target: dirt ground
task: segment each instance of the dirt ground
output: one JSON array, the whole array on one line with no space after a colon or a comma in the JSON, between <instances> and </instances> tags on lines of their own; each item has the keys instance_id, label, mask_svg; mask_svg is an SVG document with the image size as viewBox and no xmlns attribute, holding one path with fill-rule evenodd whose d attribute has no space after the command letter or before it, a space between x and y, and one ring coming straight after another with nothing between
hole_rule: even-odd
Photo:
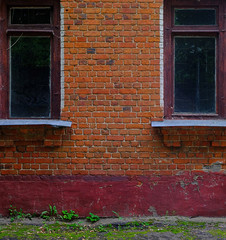
<instances>
[{"instance_id":1,"label":"dirt ground","mask_svg":"<svg viewBox=\"0 0 226 240\"><path fill-rule=\"evenodd\" d=\"M106 240L111 239L128 239L141 240L145 239L158 240L163 240L167 239L171 240L182 239L193 240L204 239L209 240L226 239L226 218L207 218L201 217L193 218L170 216L164 217L151 217L129 218L101 218L97 223L90 223L85 219L81 219L71 222L45 221L41 218L21 219L15 221L11 223L9 218L0 218L0 239L8 240L27 239L77 239L79 240L94 239Z\"/></svg>"}]
</instances>

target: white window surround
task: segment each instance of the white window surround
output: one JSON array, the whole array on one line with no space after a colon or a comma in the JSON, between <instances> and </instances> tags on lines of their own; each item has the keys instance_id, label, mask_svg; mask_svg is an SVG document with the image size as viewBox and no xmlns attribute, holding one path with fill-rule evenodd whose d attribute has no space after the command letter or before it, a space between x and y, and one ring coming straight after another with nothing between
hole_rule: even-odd
<instances>
[{"instance_id":1,"label":"white window surround","mask_svg":"<svg viewBox=\"0 0 226 240\"><path fill-rule=\"evenodd\" d=\"M160 107L164 108L164 15L163 4L160 8L159 18L160 36L160 41L159 45L160 53Z\"/></svg>"},{"instance_id":2,"label":"white window surround","mask_svg":"<svg viewBox=\"0 0 226 240\"><path fill-rule=\"evenodd\" d=\"M42 119L4 119L0 120L0 126L19 126L24 125L22 126L35 125L47 125L55 127L71 127L72 123L73 122L67 121L58 120L54 120L48 119L50 120Z\"/></svg>"},{"instance_id":3,"label":"white window surround","mask_svg":"<svg viewBox=\"0 0 226 240\"><path fill-rule=\"evenodd\" d=\"M196 120L190 119L184 120L172 119L172 120L154 121L151 123L152 127L226 127L226 120Z\"/></svg>"},{"instance_id":4,"label":"white window surround","mask_svg":"<svg viewBox=\"0 0 226 240\"><path fill-rule=\"evenodd\" d=\"M61 4L60 9L60 40L60 47L61 63L61 112L64 107L64 98L65 94L64 87L64 63L65 65L64 58L64 37L65 33L64 26L64 8Z\"/></svg>"}]
</instances>

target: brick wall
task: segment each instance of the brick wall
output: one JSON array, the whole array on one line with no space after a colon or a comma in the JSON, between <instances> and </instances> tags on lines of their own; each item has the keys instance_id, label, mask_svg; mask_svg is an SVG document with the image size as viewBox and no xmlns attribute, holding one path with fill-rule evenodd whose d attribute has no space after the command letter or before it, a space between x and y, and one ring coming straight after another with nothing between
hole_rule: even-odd
<instances>
[{"instance_id":1,"label":"brick wall","mask_svg":"<svg viewBox=\"0 0 226 240\"><path fill-rule=\"evenodd\" d=\"M89 175L130 176L144 175L151 176L176 175L184 171L193 172L198 171L223 173L225 168L226 150L226 128L189 127L179 128L152 128L150 122L163 119L163 74L162 65L163 55L162 46L163 14L162 10L163 0L89 0L85 1L61 0L63 24L61 37L63 41L62 82L64 87L62 91L62 120L72 121L72 127L59 129L50 127L39 126L33 127L26 126L20 127L0 127L0 175Z\"/></svg>"},{"instance_id":2,"label":"brick wall","mask_svg":"<svg viewBox=\"0 0 226 240\"><path fill-rule=\"evenodd\" d=\"M219 129L199 128L184 128L150 129L149 119L147 123L132 123L135 119L146 120L149 118L130 118L129 115L136 114L132 112L124 113L123 111L119 113L115 112L78 112L73 114L84 115L91 115L116 114L123 115L126 117L108 118L101 117L95 118L78 118L71 129L57 129L39 126L35 127L2 127L0 134L1 175L17 174L22 175L27 174L36 175L75 175L80 174L84 175L89 174L94 175L98 174L107 175L174 175L181 171L214 171L223 172L225 168L225 161L226 157L225 146L225 130L220 128ZM91 121L103 121L103 123L88 123ZM131 123L123 123L128 120ZM110 120L112 123L105 123ZM218 165L217 170L214 165ZM93 126L93 129L87 128ZM104 125L104 129L100 127Z\"/></svg>"}]
</instances>

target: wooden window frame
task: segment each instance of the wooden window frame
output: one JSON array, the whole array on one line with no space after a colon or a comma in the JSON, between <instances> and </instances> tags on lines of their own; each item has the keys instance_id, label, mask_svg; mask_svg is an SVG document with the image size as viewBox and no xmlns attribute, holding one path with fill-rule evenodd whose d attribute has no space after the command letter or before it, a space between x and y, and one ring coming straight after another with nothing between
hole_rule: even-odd
<instances>
[{"instance_id":1,"label":"wooden window frame","mask_svg":"<svg viewBox=\"0 0 226 240\"><path fill-rule=\"evenodd\" d=\"M22 33L24 37L25 36L46 36L50 37L51 45L51 62L50 66L51 76L51 87L50 94L51 98L50 103L51 101L50 117L46 119L60 119L60 98L61 94L60 85L61 87L60 80L60 1L52 0L36 0L32 1L28 0L0 0L0 68L0 119L10 119L10 113L9 108L10 76L9 72L10 68L9 53L9 42L10 36L21 36ZM51 7L51 12L52 22L49 24L10 24L9 17L10 17L9 12L10 7Z\"/></svg>"},{"instance_id":2,"label":"wooden window frame","mask_svg":"<svg viewBox=\"0 0 226 240\"><path fill-rule=\"evenodd\" d=\"M164 117L168 119L226 119L226 68L226 53L225 49L226 43L226 1L222 0L165 0L164 3ZM215 36L217 41L216 52L216 113L212 114L174 113L174 36ZM216 25L200 25L184 26L174 25L174 8L216 8L217 12L216 15Z\"/></svg>"}]
</instances>

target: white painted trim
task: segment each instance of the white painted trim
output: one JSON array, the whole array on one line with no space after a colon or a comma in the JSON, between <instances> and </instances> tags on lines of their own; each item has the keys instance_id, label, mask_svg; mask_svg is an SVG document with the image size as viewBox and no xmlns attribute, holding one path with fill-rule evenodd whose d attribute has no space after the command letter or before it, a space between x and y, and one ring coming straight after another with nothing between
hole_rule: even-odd
<instances>
[{"instance_id":1,"label":"white painted trim","mask_svg":"<svg viewBox=\"0 0 226 240\"><path fill-rule=\"evenodd\" d=\"M160 41L159 45L160 51L160 107L164 107L164 17L163 4L160 8L159 24L160 26Z\"/></svg>"},{"instance_id":2,"label":"white painted trim","mask_svg":"<svg viewBox=\"0 0 226 240\"><path fill-rule=\"evenodd\" d=\"M72 124L70 121L54 120L48 119L50 120L36 119L35 120L29 119L3 119L1 120L0 121L0 126L16 126L21 125L49 125L55 127L71 127L71 123Z\"/></svg>"},{"instance_id":3,"label":"white painted trim","mask_svg":"<svg viewBox=\"0 0 226 240\"><path fill-rule=\"evenodd\" d=\"M61 83L61 112L64 107L64 98L65 94L64 87L64 63L65 65L64 56L64 37L65 33L64 28L64 8L61 4L60 11L60 48L61 58L60 62L61 66L60 73L61 71L61 79L60 77Z\"/></svg>"},{"instance_id":4,"label":"white painted trim","mask_svg":"<svg viewBox=\"0 0 226 240\"><path fill-rule=\"evenodd\" d=\"M190 127L194 126L205 127L226 127L226 120L177 120L173 119L171 120L157 121L153 121L152 123L152 127L186 127L186 126Z\"/></svg>"}]
</instances>

